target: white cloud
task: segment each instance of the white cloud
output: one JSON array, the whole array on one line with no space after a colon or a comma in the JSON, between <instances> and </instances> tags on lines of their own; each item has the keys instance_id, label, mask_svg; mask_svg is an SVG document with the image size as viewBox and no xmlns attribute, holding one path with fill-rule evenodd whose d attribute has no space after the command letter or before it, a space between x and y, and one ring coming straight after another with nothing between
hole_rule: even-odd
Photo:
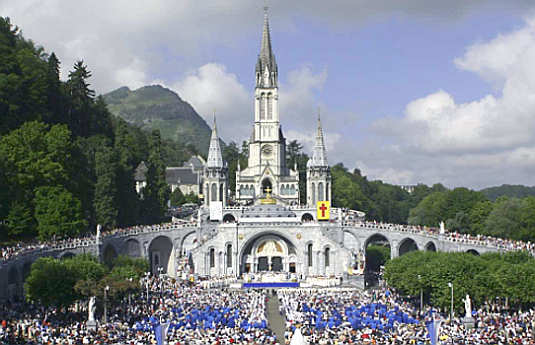
<instances>
[{"instance_id":1,"label":"white cloud","mask_svg":"<svg viewBox=\"0 0 535 345\"><path fill-rule=\"evenodd\" d=\"M161 79L162 75L176 74L180 71L191 69L207 48L216 45L237 46L241 40L258 31L262 16L262 3L248 0L217 0L211 1L183 0L179 1L169 0L136 1L122 0L68 1L58 0L1 0L0 13L11 18L14 23L23 28L25 36L41 44L49 51L54 51L62 61L64 70L69 70L77 59L84 59L94 73L93 83L98 92L106 92L126 84L132 88L151 79ZM358 1L336 0L308 0L304 1L273 1L271 5L272 17L277 23L278 28L292 29L297 18L306 18L324 23L330 27L353 26L384 16L401 13L425 17L446 18L457 18L488 4L493 4L506 11L521 11L530 5L524 0L510 0L505 3L499 0L461 0L439 1L405 0L362 0ZM145 62L132 70L131 63L136 59Z\"/></svg>"},{"instance_id":2,"label":"white cloud","mask_svg":"<svg viewBox=\"0 0 535 345\"><path fill-rule=\"evenodd\" d=\"M488 95L480 99L465 103L456 103L451 95L442 90L408 103L403 118L384 118L374 123L374 128L383 135L394 135L396 139L395 146L383 145L385 157L402 156L407 160L393 160L400 175L409 182L427 182L444 181L452 185L462 184L476 186L484 184L513 183L533 184L532 177L525 172L529 170L534 171L535 157L535 64L535 18L527 21L523 28L507 34L503 34L488 42L481 42L468 47L464 56L455 60L456 65L463 69L473 72L501 87L499 96ZM393 174L380 158L373 161L380 167L380 171L373 171L376 176ZM406 174L406 170L413 170L413 176Z\"/></svg>"},{"instance_id":3,"label":"white cloud","mask_svg":"<svg viewBox=\"0 0 535 345\"><path fill-rule=\"evenodd\" d=\"M175 83L172 87L182 98L190 103L205 119L210 125L212 122L212 115L215 110L218 123L218 129L221 136L225 141L236 140L239 144L242 140L247 138L251 130L251 124L254 117L252 96L238 80L236 75L227 71L225 66L214 63L210 63L200 67L188 75L182 80ZM237 137L239 135L243 136L243 138Z\"/></svg>"}]
</instances>

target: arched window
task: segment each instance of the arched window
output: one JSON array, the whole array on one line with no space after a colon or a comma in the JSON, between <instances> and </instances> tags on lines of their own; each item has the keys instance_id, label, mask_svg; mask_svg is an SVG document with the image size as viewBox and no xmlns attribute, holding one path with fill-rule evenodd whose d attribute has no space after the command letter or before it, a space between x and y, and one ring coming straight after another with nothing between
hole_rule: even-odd
<instances>
[{"instance_id":1,"label":"arched window","mask_svg":"<svg viewBox=\"0 0 535 345\"><path fill-rule=\"evenodd\" d=\"M315 189L315 184L313 183L312 182L311 187L312 196L311 197L313 206L316 202Z\"/></svg>"},{"instance_id":2,"label":"arched window","mask_svg":"<svg viewBox=\"0 0 535 345\"><path fill-rule=\"evenodd\" d=\"M325 254L324 252L325 258L325 267L329 267L330 265L330 249L328 246L325 250Z\"/></svg>"},{"instance_id":3,"label":"arched window","mask_svg":"<svg viewBox=\"0 0 535 345\"><path fill-rule=\"evenodd\" d=\"M265 100L266 98L264 93L262 93L260 99L260 119L262 120L266 118L266 107Z\"/></svg>"},{"instance_id":4,"label":"arched window","mask_svg":"<svg viewBox=\"0 0 535 345\"><path fill-rule=\"evenodd\" d=\"M311 244L309 244L307 248L307 255L308 267L312 267L313 265L313 254L312 249L313 245Z\"/></svg>"},{"instance_id":5,"label":"arched window","mask_svg":"<svg viewBox=\"0 0 535 345\"><path fill-rule=\"evenodd\" d=\"M223 201L224 197L223 199L224 195L224 187L223 189L224 185L222 184L220 184L219 193L219 201Z\"/></svg>"},{"instance_id":6,"label":"arched window","mask_svg":"<svg viewBox=\"0 0 535 345\"><path fill-rule=\"evenodd\" d=\"M325 200L328 201L330 200L330 196L329 193L330 195L329 183L326 183L325 196Z\"/></svg>"},{"instance_id":7,"label":"arched window","mask_svg":"<svg viewBox=\"0 0 535 345\"><path fill-rule=\"evenodd\" d=\"M227 267L232 267L232 246L233 245L229 244L227 246Z\"/></svg>"},{"instance_id":8,"label":"arched window","mask_svg":"<svg viewBox=\"0 0 535 345\"><path fill-rule=\"evenodd\" d=\"M322 182L319 182L318 185L318 201L324 201L324 187Z\"/></svg>"},{"instance_id":9,"label":"arched window","mask_svg":"<svg viewBox=\"0 0 535 345\"><path fill-rule=\"evenodd\" d=\"M209 260L210 268L214 268L215 266L215 249L213 248L211 248L209 252Z\"/></svg>"},{"instance_id":10,"label":"arched window","mask_svg":"<svg viewBox=\"0 0 535 345\"><path fill-rule=\"evenodd\" d=\"M215 183L213 183L211 187L211 199L209 200L213 201L217 201L218 200L217 195L217 184Z\"/></svg>"},{"instance_id":11,"label":"arched window","mask_svg":"<svg viewBox=\"0 0 535 345\"><path fill-rule=\"evenodd\" d=\"M293 195L295 194L296 188L295 190L295 185L292 185L291 188L290 194Z\"/></svg>"},{"instance_id":12,"label":"arched window","mask_svg":"<svg viewBox=\"0 0 535 345\"><path fill-rule=\"evenodd\" d=\"M273 98L271 93L268 93L267 100L267 119L270 120L272 119L273 103Z\"/></svg>"},{"instance_id":13,"label":"arched window","mask_svg":"<svg viewBox=\"0 0 535 345\"><path fill-rule=\"evenodd\" d=\"M204 196L206 201L208 202L210 200L209 195L210 197L210 191L209 184L206 184L205 193L206 195Z\"/></svg>"}]
</instances>

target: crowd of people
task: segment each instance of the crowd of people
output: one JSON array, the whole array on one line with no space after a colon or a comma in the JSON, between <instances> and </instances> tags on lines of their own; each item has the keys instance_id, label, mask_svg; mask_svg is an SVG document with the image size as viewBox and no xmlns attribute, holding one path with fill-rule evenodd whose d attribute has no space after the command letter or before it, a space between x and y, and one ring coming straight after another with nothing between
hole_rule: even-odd
<instances>
[{"instance_id":1,"label":"crowd of people","mask_svg":"<svg viewBox=\"0 0 535 345\"><path fill-rule=\"evenodd\" d=\"M133 298L127 298L115 303L108 311L106 323L101 323L94 329L88 326L86 321L88 317L87 306L74 306L68 309L42 308L27 303L9 304L0 307L0 344L130 344L135 345L156 344L155 324L168 325L167 343L171 345L198 344L278 344L276 338L269 328L266 316L266 304L267 294L261 291L248 291L220 289L203 289L200 284L163 278L152 277L142 282L140 292ZM147 284L149 293L144 289Z\"/></svg>"},{"instance_id":2,"label":"crowd of people","mask_svg":"<svg viewBox=\"0 0 535 345\"><path fill-rule=\"evenodd\" d=\"M438 345L455 344L465 345L500 344L535 345L535 310L514 311L494 305L485 305L473 312L474 328L466 327L462 317L455 317L452 321L430 308L421 311L411 303L385 288L365 291L352 288L279 289L274 297L266 291L230 289L226 288L206 289L201 284L162 278L152 277L142 282L140 291L133 297L109 303L107 322L99 323L94 329L87 324L88 313L86 305L76 305L65 309L45 308L25 303L7 304L0 306L0 344L124 344L133 345L156 344L155 328L165 326L168 330L165 337L169 345L280 344L289 344L298 327L308 344L330 345L359 344L431 344L427 326L430 320L443 319L438 334ZM270 328L265 304L270 297L278 299L280 315L286 322L284 339L278 339Z\"/></svg>"},{"instance_id":3,"label":"crowd of people","mask_svg":"<svg viewBox=\"0 0 535 345\"><path fill-rule=\"evenodd\" d=\"M310 344L430 344L431 340L427 326L432 320L442 319L438 334L438 344L478 345L487 344L535 344L535 310L510 312L509 310L486 306L473 312L474 328L466 327L462 317L453 318L451 322L431 308L422 311L385 288L369 291L334 288L332 289L295 289L279 290L280 311L286 318L286 344L290 341L297 327Z\"/></svg>"}]
</instances>

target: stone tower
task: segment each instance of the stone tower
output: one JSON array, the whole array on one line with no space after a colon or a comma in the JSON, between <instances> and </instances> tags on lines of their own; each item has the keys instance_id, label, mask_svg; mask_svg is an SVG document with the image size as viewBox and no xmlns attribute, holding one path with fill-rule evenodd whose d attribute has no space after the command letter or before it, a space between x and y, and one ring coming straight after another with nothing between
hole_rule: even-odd
<instances>
[{"instance_id":1,"label":"stone tower","mask_svg":"<svg viewBox=\"0 0 535 345\"><path fill-rule=\"evenodd\" d=\"M280 123L278 101L278 66L272 49L267 7L265 7L261 46L255 69L254 114L253 131L249 143L248 167L243 170L238 169L236 176L236 199L242 203L258 202L268 191L275 197L278 203L287 204L298 204L299 198L298 183L299 179L298 172L288 168L286 164L286 142Z\"/></svg>"},{"instance_id":2,"label":"stone tower","mask_svg":"<svg viewBox=\"0 0 535 345\"><path fill-rule=\"evenodd\" d=\"M214 121L208 155L207 161L203 175L203 186L205 202L205 205L209 206L211 201L219 201L223 202L223 206L226 206L228 197L227 193L228 187L228 168L225 161L223 161L217 129L216 121L214 115Z\"/></svg>"},{"instance_id":3,"label":"stone tower","mask_svg":"<svg viewBox=\"0 0 535 345\"><path fill-rule=\"evenodd\" d=\"M318 113L318 123L315 141L312 156L307 163L307 205L315 208L317 201L331 201L331 175L327 160L326 151L320 117Z\"/></svg>"}]
</instances>

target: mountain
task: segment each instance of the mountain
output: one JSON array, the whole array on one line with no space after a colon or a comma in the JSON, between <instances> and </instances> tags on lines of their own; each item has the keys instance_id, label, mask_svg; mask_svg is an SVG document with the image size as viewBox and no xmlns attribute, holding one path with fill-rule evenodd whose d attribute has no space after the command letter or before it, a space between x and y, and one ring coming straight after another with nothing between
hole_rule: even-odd
<instances>
[{"instance_id":1,"label":"mountain","mask_svg":"<svg viewBox=\"0 0 535 345\"><path fill-rule=\"evenodd\" d=\"M202 155L208 152L211 130L207 123L198 114L190 104L180 98L178 94L159 85L151 85L142 87L133 91L126 87L122 87L104 95L105 100L111 113L122 118L128 122L136 125L144 129L159 129L163 139L170 139L186 144L192 144Z\"/></svg>"},{"instance_id":2,"label":"mountain","mask_svg":"<svg viewBox=\"0 0 535 345\"><path fill-rule=\"evenodd\" d=\"M486 195L489 200L493 201L497 199L498 197L502 196L522 198L529 196L535 196L535 186L531 187L520 185L512 185L504 184L500 186L486 188L481 190L482 193Z\"/></svg>"}]
</instances>

